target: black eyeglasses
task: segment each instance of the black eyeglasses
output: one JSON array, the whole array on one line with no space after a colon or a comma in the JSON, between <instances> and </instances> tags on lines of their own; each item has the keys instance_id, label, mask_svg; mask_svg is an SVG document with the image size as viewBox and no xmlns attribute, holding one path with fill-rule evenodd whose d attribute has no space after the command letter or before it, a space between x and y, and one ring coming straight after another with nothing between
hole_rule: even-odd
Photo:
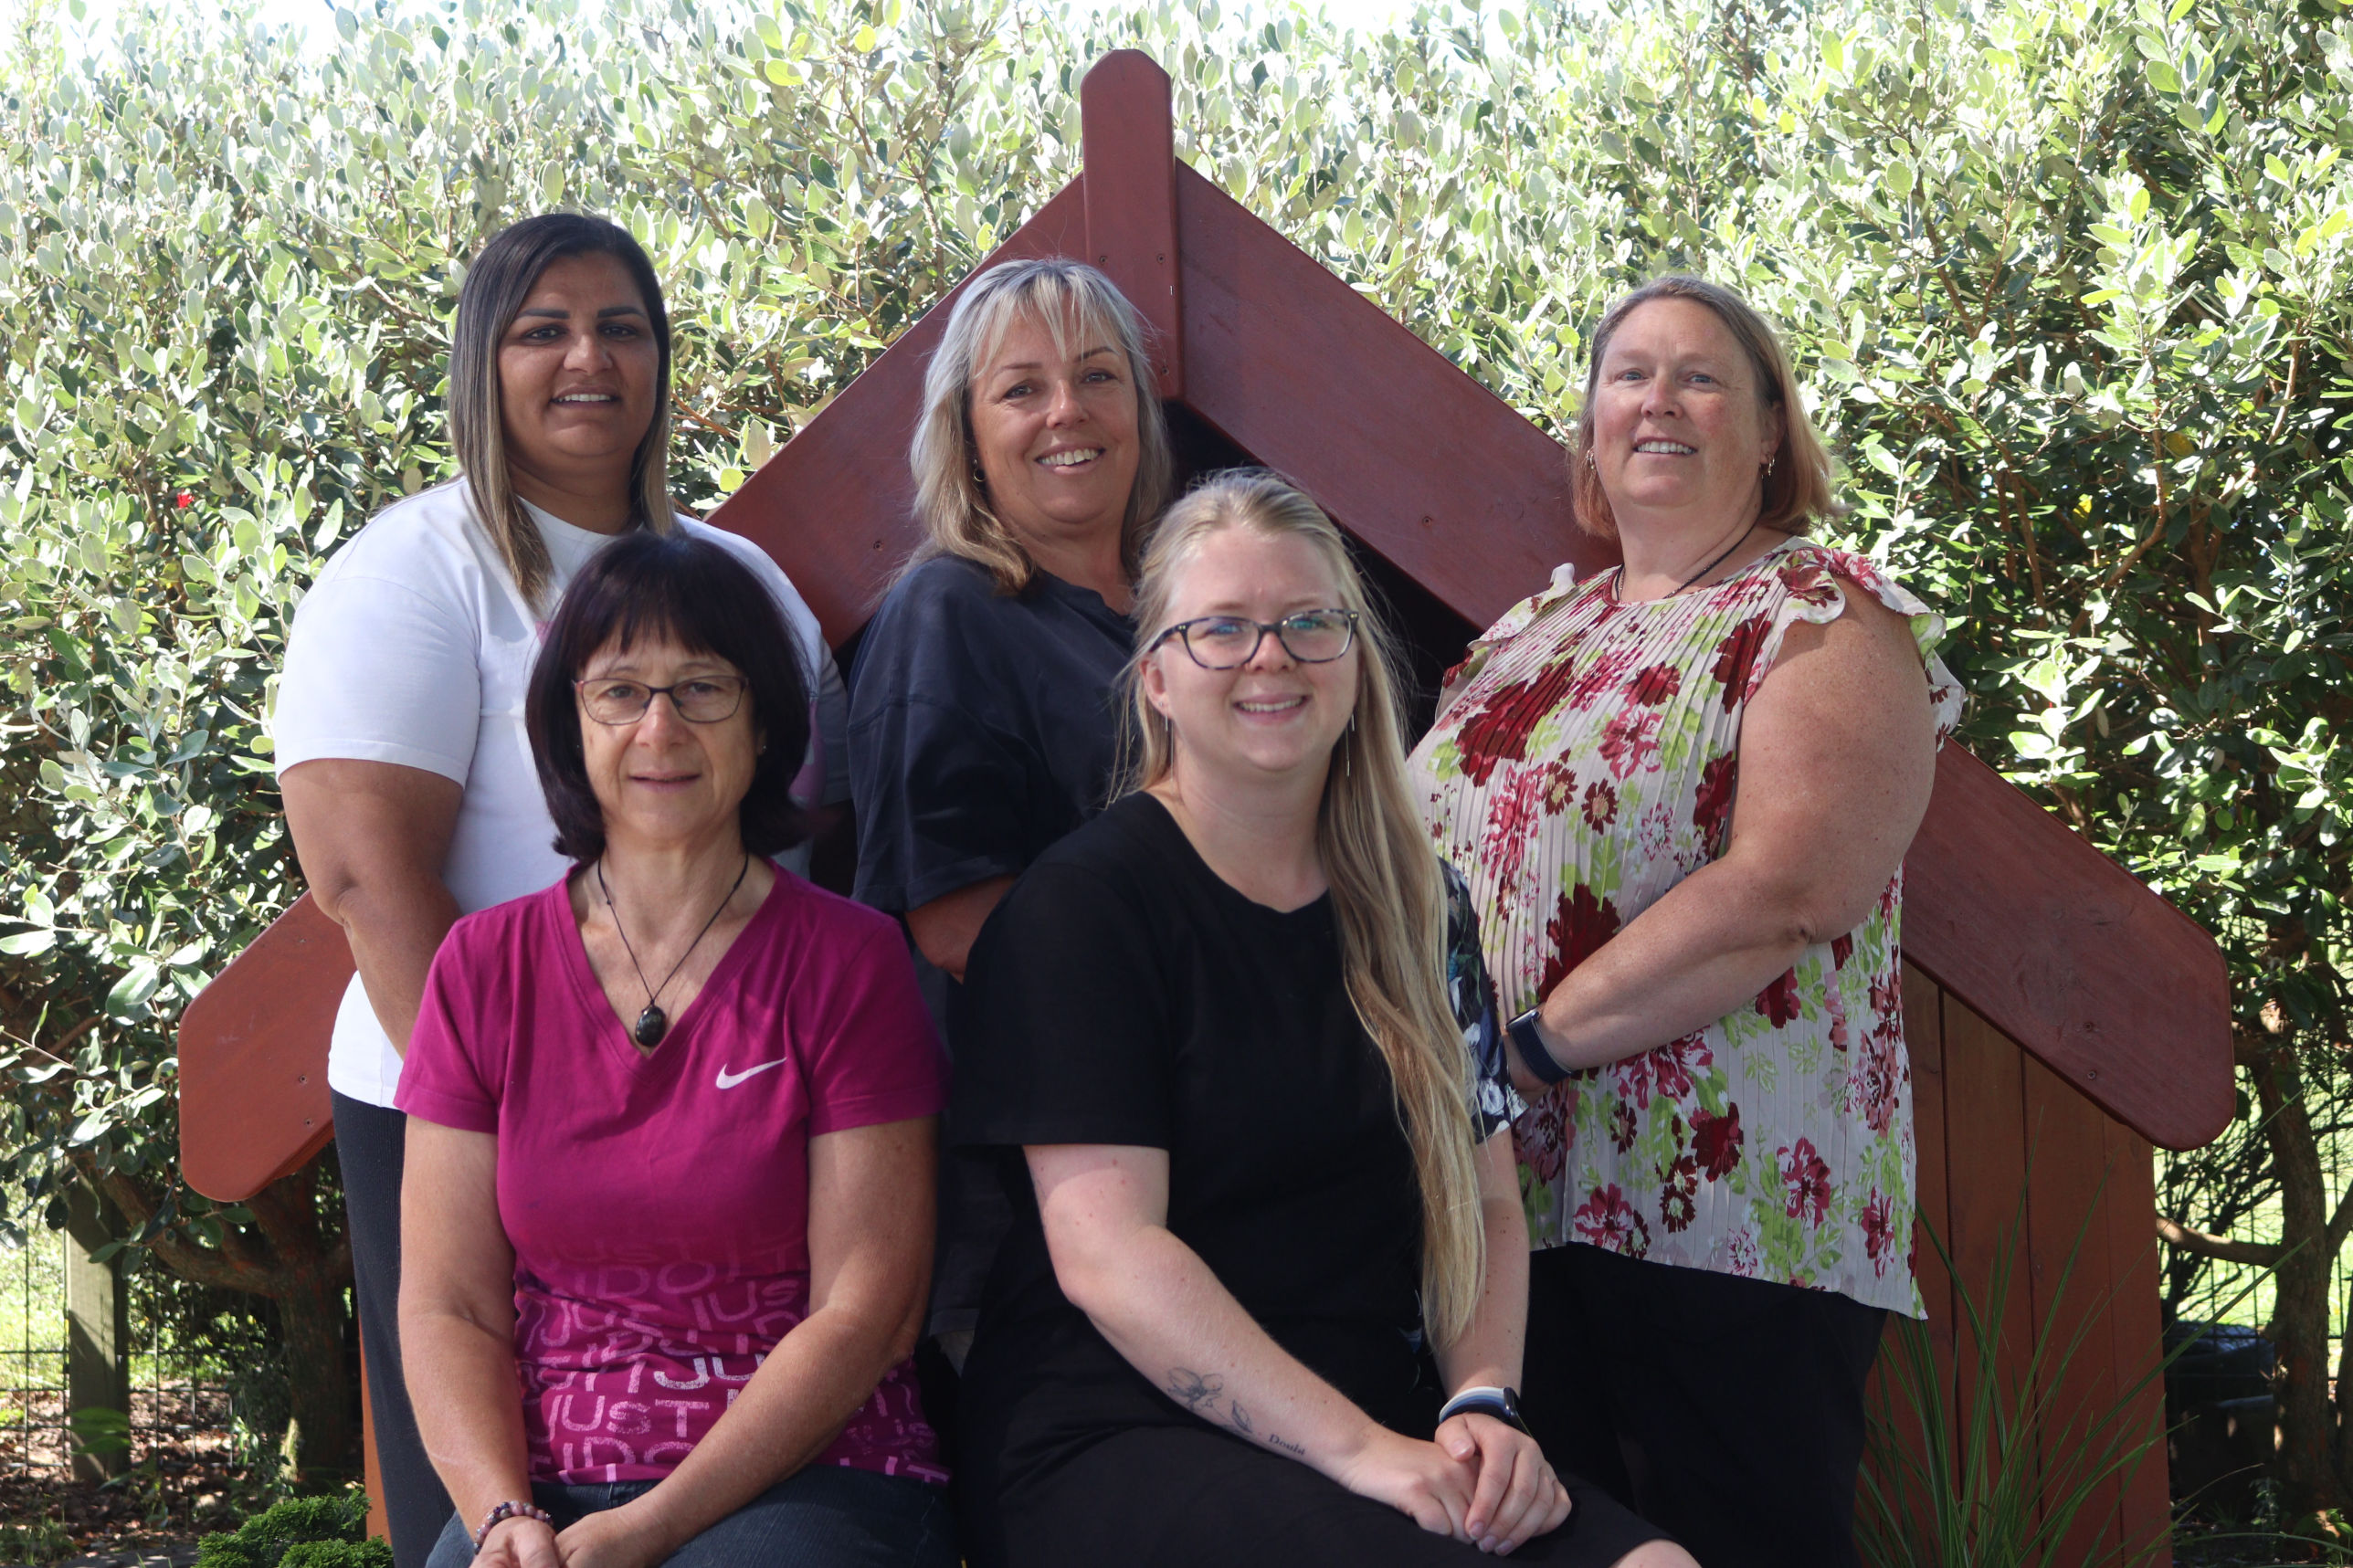
<instances>
[{"instance_id":1,"label":"black eyeglasses","mask_svg":"<svg viewBox=\"0 0 2353 1568\"><path fill-rule=\"evenodd\" d=\"M591 679L574 681L585 712L595 721L613 727L637 722L644 717L656 695L668 695L680 718L692 723L716 723L733 717L739 708L749 680L741 675L712 675L693 678L668 686L652 686L643 682L615 679Z\"/></svg>"},{"instance_id":2,"label":"black eyeglasses","mask_svg":"<svg viewBox=\"0 0 2353 1568\"><path fill-rule=\"evenodd\" d=\"M1211 670L1228 670L1250 662L1269 633L1293 660L1302 663L1331 662L1344 656L1353 644L1358 617L1356 612L1334 608L1300 612L1274 623L1259 623L1245 617L1224 616L1199 617L1173 625L1155 641L1155 647L1175 636L1198 665Z\"/></svg>"}]
</instances>

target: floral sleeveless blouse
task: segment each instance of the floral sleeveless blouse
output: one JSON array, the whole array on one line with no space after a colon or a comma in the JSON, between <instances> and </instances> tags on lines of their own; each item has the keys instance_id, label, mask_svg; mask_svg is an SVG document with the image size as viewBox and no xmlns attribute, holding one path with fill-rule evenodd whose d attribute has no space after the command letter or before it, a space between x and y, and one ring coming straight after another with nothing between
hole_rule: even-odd
<instances>
[{"instance_id":1,"label":"floral sleeveless blouse","mask_svg":"<svg viewBox=\"0 0 2353 1568\"><path fill-rule=\"evenodd\" d=\"M1795 538L1715 587L1651 602L1616 603L1614 569L1578 585L1569 566L1476 641L1450 682L1468 684L1413 753L1411 784L1441 854L1461 869L1471 889L1503 1016L1516 1016L1679 881L1726 849L1744 710L1773 667L1790 623L1835 620L1856 584L1908 619L1927 669L1940 743L1958 718L1962 692L1936 654L1945 622L1866 559ZM1580 1241L1655 1261L1839 1291L1868 1305L1923 1316L1913 1272L1915 1150L1902 1016L1899 869L1871 915L1855 931L1809 949L1748 1005L1694 1034L1606 1067L1578 1072L1533 1102L1514 1124L1533 1246Z\"/></svg>"}]
</instances>

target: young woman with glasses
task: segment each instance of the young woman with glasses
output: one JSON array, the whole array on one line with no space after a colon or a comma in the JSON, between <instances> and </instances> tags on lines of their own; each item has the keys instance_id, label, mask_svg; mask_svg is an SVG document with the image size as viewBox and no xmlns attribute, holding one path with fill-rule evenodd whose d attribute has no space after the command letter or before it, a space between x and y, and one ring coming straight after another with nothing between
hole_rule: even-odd
<instances>
[{"instance_id":1,"label":"young woman with glasses","mask_svg":"<svg viewBox=\"0 0 2353 1568\"><path fill-rule=\"evenodd\" d=\"M957 1066L954 1125L962 1142L994 1152L1023 1201L987 1284L960 1409L968 1558L982 1564L1460 1564L1483 1550L1559 1563L1688 1566L1691 1560L1630 1513L1550 1468L1516 1415L1526 1250L1505 1123L1512 1106L1473 922L1407 799L1388 643L1335 530L1306 497L1271 475L1217 479L1177 503L1156 530L1138 595L1128 794L1039 858L981 931L969 968L973 1026Z\"/></svg>"},{"instance_id":2,"label":"young woman with glasses","mask_svg":"<svg viewBox=\"0 0 2353 1568\"><path fill-rule=\"evenodd\" d=\"M788 785L807 738L807 694L773 601L728 549L694 536L636 533L583 569L551 626L525 704L533 758L569 873L541 891L458 921L431 965L398 1096L408 1120L402 1328L419 1426L456 1507L433 1551L431 1568L603 1568L953 1564L953 1534L937 1454L908 1362L923 1303L944 1064L895 922L772 865L803 833Z\"/></svg>"}]
</instances>

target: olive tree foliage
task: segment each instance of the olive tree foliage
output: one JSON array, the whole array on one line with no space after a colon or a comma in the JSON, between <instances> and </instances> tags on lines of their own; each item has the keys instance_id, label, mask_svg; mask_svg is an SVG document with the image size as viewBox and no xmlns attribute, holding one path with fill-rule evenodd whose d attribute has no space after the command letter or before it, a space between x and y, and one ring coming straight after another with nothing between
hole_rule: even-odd
<instances>
[{"instance_id":1,"label":"olive tree foliage","mask_svg":"<svg viewBox=\"0 0 2353 1568\"><path fill-rule=\"evenodd\" d=\"M450 472L440 413L448 318L470 254L503 223L554 205L608 213L649 243L680 330L675 477L690 505L718 500L1079 168L1077 79L1109 47L1146 47L1174 77L1179 153L1541 425L1575 417L1589 326L1612 294L1663 268L1696 269L1737 284L1787 327L1811 407L1846 462L1852 511L1827 531L1879 555L1951 616L1972 703L1963 739L2222 940L2234 978L2247 1114L2214 1154L2168 1167L2177 1289L2218 1252L2279 1264L2291 1502L2316 1510L2340 1496L2326 1367L2327 1263L2347 1237L2323 1157L2346 1095L2349 752L2347 350L2353 195L2343 168L2353 26L2337 0L1821 0L1806 6L1619 0L1486 10L1429 3L1391 34L1350 34L1272 0L1229 11L1208 0L1092 13L1002 0L385 1L337 14L338 36L315 58L234 16L142 12L111 53L68 64L29 26L7 57L0 152L0 711L11 742L0 757L0 1016L17 1087L1 1149L17 1187L49 1201L67 1161L107 1187L142 1245L190 1277L313 1303L345 1264L310 1175L221 1211L175 1183L171 1029L180 1009L300 889L270 782L267 714L290 612L323 559L378 506ZM2277 1212L2277 1235L2223 1237L2256 1212Z\"/></svg>"}]
</instances>

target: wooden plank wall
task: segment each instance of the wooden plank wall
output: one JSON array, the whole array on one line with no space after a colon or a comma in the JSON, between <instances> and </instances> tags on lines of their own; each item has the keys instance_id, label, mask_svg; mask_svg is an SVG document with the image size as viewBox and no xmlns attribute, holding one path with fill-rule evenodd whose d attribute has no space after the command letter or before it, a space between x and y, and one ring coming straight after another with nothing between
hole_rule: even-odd
<instances>
[{"instance_id":1,"label":"wooden plank wall","mask_svg":"<svg viewBox=\"0 0 2353 1568\"><path fill-rule=\"evenodd\" d=\"M2139 1562L2170 1568L2168 1495L2161 1436L2162 1389L2154 1373L2160 1352L2151 1145L2103 1111L1914 965L1905 973L1906 1029L1914 1074L1921 1222L1942 1239L1958 1277L1949 1277L1925 1231L1917 1249L1920 1283L1950 1412L1965 1411L1977 1394L1976 1345L1961 1309L1963 1293L1987 1313L1999 1266L2009 1254L2010 1287L1998 1319L2000 1394L2013 1400L2034 1379L2041 1427L2007 1459L2037 1467L2047 1509L2096 1418L2127 1402L2139 1435L2160 1435L2130 1476L2094 1485L2066 1533L2058 1562L2117 1565L2153 1547Z\"/></svg>"}]
</instances>

